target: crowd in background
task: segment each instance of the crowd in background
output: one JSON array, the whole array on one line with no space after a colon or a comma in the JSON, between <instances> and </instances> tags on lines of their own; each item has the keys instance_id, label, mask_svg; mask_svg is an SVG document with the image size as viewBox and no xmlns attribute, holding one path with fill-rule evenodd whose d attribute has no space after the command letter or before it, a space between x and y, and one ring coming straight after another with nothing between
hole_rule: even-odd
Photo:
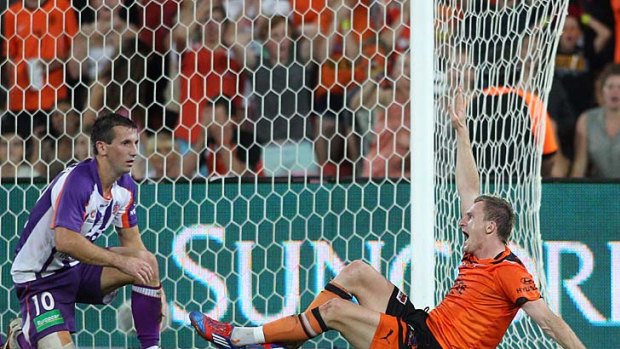
<instances>
[{"instance_id":1,"label":"crowd in background","mask_svg":"<svg viewBox=\"0 0 620 349\"><path fill-rule=\"evenodd\" d=\"M2 11L0 123L0 170L2 178L52 178L70 164L90 156L88 134L96 116L103 112L113 112L132 117L140 126L140 160L132 173L137 180L192 179L199 177L282 176L368 177L373 179L410 177L410 28L408 0L16 0ZM549 119L543 154L543 176L620 178L620 65L620 23L620 1L572 0L559 43L547 111ZM491 10L502 11L530 1L490 0L464 0L459 2L473 14ZM508 90L504 87L485 90L495 98L509 92L520 94L529 108L534 98L524 86ZM455 2L439 0L438 11L463 20L462 9L449 7ZM437 23L437 36L449 36L450 24ZM524 56L522 71L536 70Z\"/></svg>"}]
</instances>

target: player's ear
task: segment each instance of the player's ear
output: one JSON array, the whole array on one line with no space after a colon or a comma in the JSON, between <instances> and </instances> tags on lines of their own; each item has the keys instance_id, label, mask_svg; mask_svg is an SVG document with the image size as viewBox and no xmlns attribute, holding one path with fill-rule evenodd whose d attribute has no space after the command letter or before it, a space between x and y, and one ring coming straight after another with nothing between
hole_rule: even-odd
<instances>
[{"instance_id":1,"label":"player's ear","mask_svg":"<svg viewBox=\"0 0 620 349\"><path fill-rule=\"evenodd\" d=\"M485 230L487 234L490 234L496 231L497 225L495 221L487 221L486 224Z\"/></svg>"},{"instance_id":2,"label":"player's ear","mask_svg":"<svg viewBox=\"0 0 620 349\"><path fill-rule=\"evenodd\" d=\"M104 155L107 153L107 149L106 145L107 145L104 141L100 140L95 143L95 146L97 150L97 154L100 155Z\"/></svg>"}]
</instances>

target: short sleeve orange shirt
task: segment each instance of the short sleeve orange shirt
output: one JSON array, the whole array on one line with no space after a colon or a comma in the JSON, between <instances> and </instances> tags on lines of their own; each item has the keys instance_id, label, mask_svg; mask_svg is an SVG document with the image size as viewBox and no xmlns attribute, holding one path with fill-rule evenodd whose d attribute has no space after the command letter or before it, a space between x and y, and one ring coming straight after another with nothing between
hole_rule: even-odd
<instances>
[{"instance_id":1,"label":"short sleeve orange shirt","mask_svg":"<svg viewBox=\"0 0 620 349\"><path fill-rule=\"evenodd\" d=\"M496 348L500 342L512 320L521 306L528 301L533 301L541 298L539 291L531 275L520 260L507 247L502 253L494 258L484 259L478 259L472 255L468 254L463 257L458 276L452 288L439 306L430 312L427 324L434 336L443 348Z\"/></svg>"},{"instance_id":2,"label":"short sleeve orange shirt","mask_svg":"<svg viewBox=\"0 0 620 349\"><path fill-rule=\"evenodd\" d=\"M48 0L40 8L34 9L25 8L20 1L16 2L5 12L4 21L4 32L6 36L6 40L3 52L15 68L9 75L9 109L13 111L48 109L52 109L56 101L67 96L67 88L65 84L65 68L60 68L47 72L47 67L43 63L43 86L38 90L31 88L28 66L28 61L35 58L49 63L55 59L63 61L70 53L73 39L77 33L78 27L76 15L70 4L69 0Z\"/></svg>"}]
</instances>

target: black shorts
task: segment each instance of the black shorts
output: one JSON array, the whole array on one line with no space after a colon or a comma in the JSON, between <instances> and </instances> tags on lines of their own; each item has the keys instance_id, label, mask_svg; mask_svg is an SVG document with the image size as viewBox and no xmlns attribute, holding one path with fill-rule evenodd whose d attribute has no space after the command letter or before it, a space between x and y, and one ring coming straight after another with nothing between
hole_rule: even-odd
<instances>
[{"instance_id":1,"label":"black shorts","mask_svg":"<svg viewBox=\"0 0 620 349\"><path fill-rule=\"evenodd\" d=\"M440 345L437 341L428 327L426 321L428 317L428 312L424 309L416 309L406 294L395 287L386 310L386 314L394 316L403 320L408 326L408 334L409 346L413 346L418 349L442 349Z\"/></svg>"}]
</instances>

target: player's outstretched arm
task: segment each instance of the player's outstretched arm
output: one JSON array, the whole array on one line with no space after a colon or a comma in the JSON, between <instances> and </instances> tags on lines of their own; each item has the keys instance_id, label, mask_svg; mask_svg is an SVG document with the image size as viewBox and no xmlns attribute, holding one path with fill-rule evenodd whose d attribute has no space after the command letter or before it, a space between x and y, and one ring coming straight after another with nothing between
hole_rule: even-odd
<instances>
[{"instance_id":1,"label":"player's outstretched arm","mask_svg":"<svg viewBox=\"0 0 620 349\"><path fill-rule=\"evenodd\" d=\"M456 184L461 203L461 213L464 215L469 208L473 205L475 198L479 196L480 192L480 183L479 174L473 156L467 123L465 97L460 90L455 97L451 113L451 119L452 125L456 132L457 138Z\"/></svg>"},{"instance_id":2,"label":"player's outstretched arm","mask_svg":"<svg viewBox=\"0 0 620 349\"><path fill-rule=\"evenodd\" d=\"M541 328L548 335L561 345L564 349L585 349L585 347L573 331L564 320L552 312L547 305L544 300L540 299L539 300L526 302L522 307L522 308Z\"/></svg>"}]
</instances>

